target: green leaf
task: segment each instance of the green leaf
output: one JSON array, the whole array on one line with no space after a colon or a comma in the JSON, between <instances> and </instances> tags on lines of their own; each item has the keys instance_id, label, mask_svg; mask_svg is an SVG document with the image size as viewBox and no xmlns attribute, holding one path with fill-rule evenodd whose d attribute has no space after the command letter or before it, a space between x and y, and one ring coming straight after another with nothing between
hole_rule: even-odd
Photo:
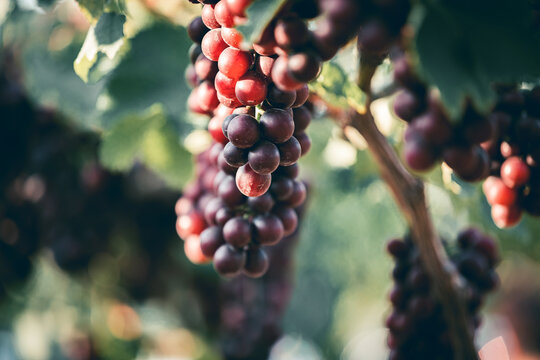
<instances>
[{"instance_id":1,"label":"green leaf","mask_svg":"<svg viewBox=\"0 0 540 360\"><path fill-rule=\"evenodd\" d=\"M186 102L190 92L184 78L184 73L189 61L188 54L190 41L184 28L164 23L158 23L138 33L134 38L130 39L130 52L126 54L113 73L107 78L108 84L108 97L112 105L104 115L103 120L103 126L109 127L127 114L145 110L150 106L156 103L162 104L168 118L178 120L186 114Z\"/></svg>"},{"instance_id":2,"label":"green leaf","mask_svg":"<svg viewBox=\"0 0 540 360\"><path fill-rule=\"evenodd\" d=\"M179 145L179 138L173 128L170 124L166 124L159 128L153 128L149 130L144 138L142 146L142 158L144 163L151 169L157 173L172 187L180 189L185 185L192 175L192 155L184 148Z\"/></svg>"},{"instance_id":3,"label":"green leaf","mask_svg":"<svg viewBox=\"0 0 540 360\"><path fill-rule=\"evenodd\" d=\"M126 14L126 9L125 0L77 0L81 8L87 15L91 20L98 19L105 11L111 12L115 12L121 14Z\"/></svg>"},{"instance_id":4,"label":"green leaf","mask_svg":"<svg viewBox=\"0 0 540 360\"><path fill-rule=\"evenodd\" d=\"M475 0L441 1L423 0L423 6L416 8L412 18L417 20L416 27L415 45L418 55L420 73L430 83L436 86L440 91L442 100L453 119L457 119L462 113L467 99L471 99L479 111L488 111L495 99L491 86L495 82L515 82L531 80L540 75L540 42L534 35L531 26L531 14L525 0L503 1Z\"/></svg>"},{"instance_id":5,"label":"green leaf","mask_svg":"<svg viewBox=\"0 0 540 360\"><path fill-rule=\"evenodd\" d=\"M365 106L366 96L358 87L354 82L350 81L343 69L339 65L334 62L329 62L324 65L321 73L317 80L309 85L310 86L310 90L316 93L329 103L334 106L346 109L352 107L361 113L365 112Z\"/></svg>"},{"instance_id":6,"label":"green leaf","mask_svg":"<svg viewBox=\"0 0 540 360\"><path fill-rule=\"evenodd\" d=\"M86 82L96 82L109 72L114 69L119 62L121 57L120 55L125 53L125 45L127 43L124 37L123 27L125 22L125 16L111 12L107 12L102 14L97 23L89 29L84 43L74 63L74 70L81 79Z\"/></svg>"},{"instance_id":7,"label":"green leaf","mask_svg":"<svg viewBox=\"0 0 540 360\"><path fill-rule=\"evenodd\" d=\"M25 85L31 96L37 103L44 104L55 108L71 121L86 128L98 128L99 111L95 108L99 96L103 91L105 83L101 82L91 85L86 84L73 72L73 59L76 55L79 48L79 44L74 44L59 53L48 52L46 39L32 44L26 48L24 53Z\"/></svg>"},{"instance_id":8,"label":"green leaf","mask_svg":"<svg viewBox=\"0 0 540 360\"><path fill-rule=\"evenodd\" d=\"M104 10L107 0L77 0L82 10L86 12L88 16L94 19L96 19L100 17Z\"/></svg>"},{"instance_id":9,"label":"green leaf","mask_svg":"<svg viewBox=\"0 0 540 360\"><path fill-rule=\"evenodd\" d=\"M253 43L257 41L266 27L285 3L285 0L256 0L247 8L247 19L246 23L239 26L237 28L244 36L244 42L249 43Z\"/></svg>"},{"instance_id":10,"label":"green leaf","mask_svg":"<svg viewBox=\"0 0 540 360\"><path fill-rule=\"evenodd\" d=\"M167 121L162 105L154 105L143 113L132 114L125 117L120 121L109 131L104 134L100 152L101 162L110 169L116 171L128 171L136 161L140 161L160 175L170 186L181 188L189 178L191 174L191 156L181 145L176 132Z\"/></svg>"},{"instance_id":11,"label":"green leaf","mask_svg":"<svg viewBox=\"0 0 540 360\"><path fill-rule=\"evenodd\" d=\"M152 129L162 127L166 120L162 110L158 105L149 109L146 113L140 114L133 114L125 117L120 121L109 131L104 134L102 144L100 150L100 156L101 162L111 170L124 171L130 169L135 159L141 153L141 146L148 131Z\"/></svg>"}]
</instances>

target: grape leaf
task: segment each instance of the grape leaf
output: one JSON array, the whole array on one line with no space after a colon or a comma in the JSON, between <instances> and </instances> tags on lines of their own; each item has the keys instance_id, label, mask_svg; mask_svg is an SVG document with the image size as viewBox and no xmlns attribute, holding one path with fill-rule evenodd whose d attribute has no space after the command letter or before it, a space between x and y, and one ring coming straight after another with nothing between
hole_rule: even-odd
<instances>
[{"instance_id":1,"label":"grape leaf","mask_svg":"<svg viewBox=\"0 0 540 360\"><path fill-rule=\"evenodd\" d=\"M249 43L254 43L259 39L263 31L270 22L274 16L282 7L286 1L284 0L256 0L247 8L247 22L236 27L243 34L244 42Z\"/></svg>"},{"instance_id":2,"label":"grape leaf","mask_svg":"<svg viewBox=\"0 0 540 360\"><path fill-rule=\"evenodd\" d=\"M55 108L73 122L86 128L94 128L98 127L99 112L96 106L99 96L103 92L105 83L101 82L90 85L84 83L73 71L73 60L80 46L76 43L59 53L52 53L48 51L46 41L38 37L38 41L29 45L24 53L25 85L33 99L37 102ZM45 39L48 34L44 34Z\"/></svg>"},{"instance_id":3,"label":"grape leaf","mask_svg":"<svg viewBox=\"0 0 540 360\"><path fill-rule=\"evenodd\" d=\"M365 104L366 98L364 93L351 81L349 79L344 71L339 65L334 62L328 62L323 67L322 71L317 80L313 82L309 85L310 89L330 104L334 106L346 109L352 107L361 113L365 112Z\"/></svg>"},{"instance_id":4,"label":"grape leaf","mask_svg":"<svg viewBox=\"0 0 540 360\"><path fill-rule=\"evenodd\" d=\"M126 116L108 131L104 133L100 153L101 162L111 170L124 171L128 170L132 165L136 158L140 153L145 134L151 129L162 127L166 120L162 110L158 105L149 109L146 113L138 114L137 113Z\"/></svg>"},{"instance_id":5,"label":"grape leaf","mask_svg":"<svg viewBox=\"0 0 540 360\"><path fill-rule=\"evenodd\" d=\"M104 127L110 127L119 119L132 112L144 111L150 106L156 103L162 104L168 119L182 120L186 112L186 102L190 91L184 79L184 73L189 60L187 55L190 43L184 28L175 26L165 23L158 23L142 31L130 40L130 52L126 54L113 73L107 77L107 94L113 106L107 110L102 118ZM181 127L180 122L176 124Z\"/></svg>"},{"instance_id":6,"label":"grape leaf","mask_svg":"<svg viewBox=\"0 0 540 360\"><path fill-rule=\"evenodd\" d=\"M110 169L116 171L125 171L130 169L136 161L140 161L160 175L170 186L181 188L188 179L191 173L191 158L189 154L180 144L179 138L173 128L168 123L162 106L155 105L142 113L134 113L126 116L108 131L104 134L100 152L101 162Z\"/></svg>"},{"instance_id":7,"label":"grape leaf","mask_svg":"<svg viewBox=\"0 0 540 360\"><path fill-rule=\"evenodd\" d=\"M144 163L151 169L157 173L172 187L179 189L183 187L190 178L192 174L192 156L185 148L179 145L179 138L174 128L169 123L157 128L153 128L148 131L144 138L142 145L142 158Z\"/></svg>"},{"instance_id":8,"label":"grape leaf","mask_svg":"<svg viewBox=\"0 0 540 360\"><path fill-rule=\"evenodd\" d=\"M125 16L112 12L106 12L101 15L97 23L90 28L83 45L74 63L74 69L76 73L83 81L95 83L112 70L119 63L121 56L126 51L122 51L127 43L124 37L123 27L125 22Z\"/></svg>"},{"instance_id":9,"label":"grape leaf","mask_svg":"<svg viewBox=\"0 0 540 360\"><path fill-rule=\"evenodd\" d=\"M411 19L418 19L413 24L416 28L414 44L417 51L420 74L439 89L442 101L453 119L457 119L462 113L467 99L471 99L477 109L484 112L489 110L495 99L491 86L493 82L512 82L532 80L540 75L540 43L531 30L530 11L525 0L518 0L510 2L482 0L432 1L424 0L422 7L417 7Z\"/></svg>"},{"instance_id":10,"label":"grape leaf","mask_svg":"<svg viewBox=\"0 0 540 360\"><path fill-rule=\"evenodd\" d=\"M107 11L110 12L115 12L121 14L126 14L127 10L126 9L125 0L77 0L78 4L86 15L91 20L99 19L102 14Z\"/></svg>"}]
</instances>

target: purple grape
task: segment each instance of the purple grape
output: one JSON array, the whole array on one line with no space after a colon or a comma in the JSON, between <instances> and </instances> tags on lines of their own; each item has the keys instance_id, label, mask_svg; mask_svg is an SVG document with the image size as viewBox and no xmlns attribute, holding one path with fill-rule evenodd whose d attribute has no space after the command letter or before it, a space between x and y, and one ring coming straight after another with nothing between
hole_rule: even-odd
<instances>
[{"instance_id":1,"label":"purple grape","mask_svg":"<svg viewBox=\"0 0 540 360\"><path fill-rule=\"evenodd\" d=\"M200 235L200 244L202 252L205 256L212 258L219 247L226 243L223 238L222 228L218 226L211 226L203 231Z\"/></svg>"},{"instance_id":2,"label":"purple grape","mask_svg":"<svg viewBox=\"0 0 540 360\"><path fill-rule=\"evenodd\" d=\"M273 143L264 140L259 142L256 146L249 151L248 160L249 164L253 170L259 174L264 175L270 174L275 171L280 164L280 153L277 147Z\"/></svg>"},{"instance_id":3,"label":"purple grape","mask_svg":"<svg viewBox=\"0 0 540 360\"><path fill-rule=\"evenodd\" d=\"M273 245L277 243L281 240L284 235L284 227L282 221L276 216L272 214L257 215L253 220L254 236L256 242L262 245Z\"/></svg>"},{"instance_id":4,"label":"purple grape","mask_svg":"<svg viewBox=\"0 0 540 360\"><path fill-rule=\"evenodd\" d=\"M230 245L224 244L218 248L214 255L213 261L215 269L221 275L227 277L231 277L236 275L240 273L244 267L246 260L245 253L242 249L237 249Z\"/></svg>"},{"instance_id":5,"label":"purple grape","mask_svg":"<svg viewBox=\"0 0 540 360\"><path fill-rule=\"evenodd\" d=\"M302 151L300 144L296 138L293 135L290 139L283 143L278 145L279 155L280 155L280 159L279 166L289 166L295 164L299 159L301 155Z\"/></svg>"},{"instance_id":6,"label":"purple grape","mask_svg":"<svg viewBox=\"0 0 540 360\"><path fill-rule=\"evenodd\" d=\"M251 242L251 233L250 222L242 217L238 216L231 219L224 225L223 230L223 234L225 241L229 244L239 248L245 246Z\"/></svg>"},{"instance_id":7,"label":"purple grape","mask_svg":"<svg viewBox=\"0 0 540 360\"><path fill-rule=\"evenodd\" d=\"M267 111L261 116L260 120L263 136L267 139L277 144L287 141L294 133L294 122L291 115L286 111L279 109L272 109Z\"/></svg>"},{"instance_id":8,"label":"purple grape","mask_svg":"<svg viewBox=\"0 0 540 360\"><path fill-rule=\"evenodd\" d=\"M261 134L260 135L259 124L255 118L249 115L238 115L232 119L228 125L226 130L228 137L229 141L235 146L242 149L249 148L255 145L259 139Z\"/></svg>"}]
</instances>

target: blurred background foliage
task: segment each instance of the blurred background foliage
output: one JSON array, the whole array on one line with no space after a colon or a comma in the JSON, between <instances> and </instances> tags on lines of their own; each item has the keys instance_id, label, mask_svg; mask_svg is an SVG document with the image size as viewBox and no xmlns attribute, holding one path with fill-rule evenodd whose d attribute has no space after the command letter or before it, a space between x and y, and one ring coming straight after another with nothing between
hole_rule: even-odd
<instances>
[{"instance_id":1,"label":"blurred background foliage","mask_svg":"<svg viewBox=\"0 0 540 360\"><path fill-rule=\"evenodd\" d=\"M96 154L108 169L131 173L140 187L180 190L192 175L192 155L209 143L204 120L187 112L186 101L190 91L184 79L190 43L184 27L195 15L198 8L183 0L128 0L125 5L111 3L118 12L104 31L82 13L74 0L53 3L29 1L3 0L0 6L0 41L3 49L12 48L21 61L25 88L36 103L59 111L70 127L98 134L102 140ZM386 293L390 285L390 260L384 253L385 240L403 235L406 226L367 152L358 152L347 143L337 127L319 110L319 119L308 130L313 140L313 150L302 162L302 174L313 186L296 256L293 297L284 320L286 336L275 347L272 359L383 359L385 335L382 322L387 308ZM138 301L124 292L119 277L122 255L131 247L129 231L120 233L102 253L94 258L84 274L69 276L56 267L48 252L35 259L34 275L25 287L12 292L1 308L0 359L81 359L90 346L89 337L96 341L101 359L219 359L213 335L202 317L200 295L193 291L194 281L216 284L219 279L210 266L190 266L183 253L181 241L175 238L168 242L173 265L167 274L167 296ZM460 228L473 224L498 238L506 260L500 268L503 279L517 261L540 261L540 222L527 217L515 228L501 232L492 224L487 204L478 186L462 183L443 167L427 175L430 210L442 236L450 242ZM403 127L391 112L391 98L384 98L373 103L373 110L383 132L399 148ZM91 26L105 43L99 44L101 55L74 63ZM345 64L346 73L354 78L354 69L346 69L346 60L355 50L346 48L335 62ZM389 64L384 64L377 77L382 88L392 72ZM170 238L174 236L174 220L162 224ZM341 96L361 102L361 95L344 91ZM114 50L114 60L103 54ZM87 7L86 12L94 15L97 10Z\"/></svg>"}]
</instances>

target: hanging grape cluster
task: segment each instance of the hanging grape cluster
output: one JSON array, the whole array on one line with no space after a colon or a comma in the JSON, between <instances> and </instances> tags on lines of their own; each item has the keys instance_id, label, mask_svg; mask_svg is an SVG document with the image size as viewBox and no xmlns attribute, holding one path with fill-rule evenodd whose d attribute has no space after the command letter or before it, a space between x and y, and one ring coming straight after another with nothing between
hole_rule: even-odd
<instances>
[{"instance_id":1,"label":"hanging grape cluster","mask_svg":"<svg viewBox=\"0 0 540 360\"><path fill-rule=\"evenodd\" d=\"M408 125L405 136L404 158L408 165L416 171L425 171L431 168L439 161L443 161L462 179L466 181L478 181L486 178L489 174L489 157L486 151L481 147L481 143L490 139L494 131L494 125L491 119L478 113L471 105L467 107L462 119L454 124L445 112L439 99L430 93L429 89L415 74L406 56L402 56L394 61L394 72L395 80L404 88L397 96L394 103L394 110L397 116L406 121Z\"/></svg>"},{"instance_id":2,"label":"hanging grape cluster","mask_svg":"<svg viewBox=\"0 0 540 360\"><path fill-rule=\"evenodd\" d=\"M489 152L491 159L491 175L483 184L483 190L487 200L491 206L491 214L494 222L501 228L515 225L519 222L524 211L534 216L540 216L540 87L536 87L530 90L519 90L515 87L499 87L499 100L490 116L497 125L496 131L490 140L482 145Z\"/></svg>"},{"instance_id":3,"label":"hanging grape cluster","mask_svg":"<svg viewBox=\"0 0 540 360\"><path fill-rule=\"evenodd\" d=\"M242 185L238 186L235 177L241 170L230 166L224 160L223 144L215 143L211 148L198 155L196 159L197 163L196 178L194 182L186 186L183 196L177 201L176 210L178 217L176 225L178 235L184 240L185 252L193 263L204 263L213 259L216 270L221 274L227 276L237 275L241 272L254 277L262 276L268 267L268 256L261 247L277 244L283 237L291 234L296 230L298 221L295 209L304 203L306 196L306 188L303 182L297 180L298 164L285 167L278 167L271 176L270 190L256 197L247 197L239 189ZM252 171L248 175L256 178L262 176Z\"/></svg>"},{"instance_id":4,"label":"hanging grape cluster","mask_svg":"<svg viewBox=\"0 0 540 360\"><path fill-rule=\"evenodd\" d=\"M220 316L221 348L225 358L232 360L267 359L272 346L282 334L281 323L291 296L293 287L292 276L294 261L293 252L299 240L299 233L297 231L287 237L277 245L268 249L270 261L270 266L267 272L262 278L255 280L242 276L221 283L220 290ZM303 206L296 210L298 218L302 218Z\"/></svg>"},{"instance_id":5,"label":"hanging grape cluster","mask_svg":"<svg viewBox=\"0 0 540 360\"><path fill-rule=\"evenodd\" d=\"M441 303L433 292L432 284L419 257L418 250L409 236L402 240L393 240L388 243L387 249L396 262L393 272L395 284L390 294L393 310L386 320L386 324L389 330L388 344L391 350L389 360L421 358L426 359L446 359L451 360L455 358L451 340ZM479 312L487 293L494 290L498 283L498 277L494 269L498 261L498 254L494 240L474 228L469 228L458 235L458 252L452 257L452 261L465 281L465 302L471 334L473 334L480 324Z\"/></svg>"}]
</instances>

